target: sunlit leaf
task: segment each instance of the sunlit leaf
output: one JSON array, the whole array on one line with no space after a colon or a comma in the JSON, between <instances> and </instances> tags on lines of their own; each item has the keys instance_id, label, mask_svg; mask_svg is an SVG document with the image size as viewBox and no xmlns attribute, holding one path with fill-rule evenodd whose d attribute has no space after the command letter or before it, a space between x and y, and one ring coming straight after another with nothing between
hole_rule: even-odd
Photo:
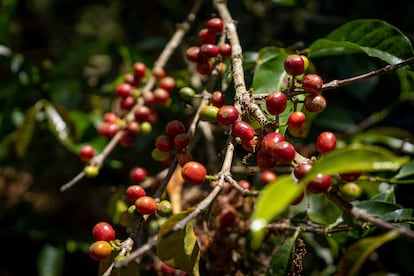
<instances>
[{"instance_id":1,"label":"sunlit leaf","mask_svg":"<svg viewBox=\"0 0 414 276\"><path fill-rule=\"evenodd\" d=\"M188 223L184 229L172 232L169 232L177 223L188 215L190 211L186 211L169 217L165 223L161 227L159 231L158 236L162 238L158 244L156 250L159 257L166 265L183 270L192 275L199 275L199 270L198 272L200 253L199 246L194 232L192 222Z\"/></svg>"},{"instance_id":2,"label":"sunlit leaf","mask_svg":"<svg viewBox=\"0 0 414 276\"><path fill-rule=\"evenodd\" d=\"M356 275L365 261L369 256L375 250L386 243L391 241L399 237L399 231L390 231L386 233L378 236L370 237L362 239L356 242L356 243L349 247L338 263L338 267L336 275L341 276L352 275Z\"/></svg>"},{"instance_id":3,"label":"sunlit leaf","mask_svg":"<svg viewBox=\"0 0 414 276\"><path fill-rule=\"evenodd\" d=\"M370 56L378 58L390 64L394 64L400 62L404 59L413 56L413 50L409 39L403 33L393 26L383 21L375 19L359 19L347 23L332 32L324 38L316 40L310 47L312 58L326 56L339 55L362 52Z\"/></svg>"},{"instance_id":4,"label":"sunlit leaf","mask_svg":"<svg viewBox=\"0 0 414 276\"><path fill-rule=\"evenodd\" d=\"M263 189L258 199L253 213L250 227L252 234L252 240L251 245L254 249L259 247L264 236L266 226L271 220L280 215L299 194L301 190L306 188L307 183L320 173L329 174L342 173L358 171L396 171L409 160L407 157L400 157L395 155L386 149L374 146L356 144L333 151L324 155L313 163L313 168L297 185L290 175L280 176L276 181L269 184Z\"/></svg>"},{"instance_id":5,"label":"sunlit leaf","mask_svg":"<svg viewBox=\"0 0 414 276\"><path fill-rule=\"evenodd\" d=\"M287 238L279 248L273 255L269 265L266 270L266 275L268 276L272 275L273 276L279 276L277 275L284 276L289 274L290 268L290 264L292 256L294 251L295 245L299 232L300 231L296 231L292 237Z\"/></svg>"},{"instance_id":6,"label":"sunlit leaf","mask_svg":"<svg viewBox=\"0 0 414 276\"><path fill-rule=\"evenodd\" d=\"M38 256L37 263L37 267L38 275L49 276L57 276L62 275L64 262L64 256L65 252L63 247L57 247L50 244L45 244L41 250Z\"/></svg>"}]
</instances>

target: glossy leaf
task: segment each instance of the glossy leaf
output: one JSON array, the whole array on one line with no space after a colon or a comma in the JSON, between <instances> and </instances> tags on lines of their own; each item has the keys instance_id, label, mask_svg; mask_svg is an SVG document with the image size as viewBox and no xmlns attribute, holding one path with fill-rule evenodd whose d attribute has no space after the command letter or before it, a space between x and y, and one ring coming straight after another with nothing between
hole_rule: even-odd
<instances>
[{"instance_id":1,"label":"glossy leaf","mask_svg":"<svg viewBox=\"0 0 414 276\"><path fill-rule=\"evenodd\" d=\"M64 251L63 247L56 247L49 244L45 244L41 250L38 256L37 263L37 267L38 275L57 276L62 275L63 269L64 259L64 255L65 251Z\"/></svg>"},{"instance_id":2,"label":"glossy leaf","mask_svg":"<svg viewBox=\"0 0 414 276\"><path fill-rule=\"evenodd\" d=\"M252 85L253 93L269 93L278 90L283 86L286 86L286 80L287 74L284 70L284 61L287 57L287 53L281 52L279 48L266 48L261 50L259 57L257 61L257 66L255 71Z\"/></svg>"},{"instance_id":3,"label":"glossy leaf","mask_svg":"<svg viewBox=\"0 0 414 276\"><path fill-rule=\"evenodd\" d=\"M306 188L307 183L319 173L330 174L351 172L358 171L396 171L409 160L405 157L399 157L388 151L382 148L374 146L355 144L323 155L320 159L314 162L312 169L297 185L291 175L280 176L275 182L267 184L262 191L256 203L251 222L252 241L251 245L254 249L259 247L264 236L266 226L271 220L280 215L299 194L301 190Z\"/></svg>"},{"instance_id":4,"label":"glossy leaf","mask_svg":"<svg viewBox=\"0 0 414 276\"><path fill-rule=\"evenodd\" d=\"M379 215L379 219L386 221L393 222L399 222L400 220L401 219L408 218L412 217L413 213L413 209L409 208L402 208L400 209L394 210L390 212L385 213L380 216Z\"/></svg>"},{"instance_id":5,"label":"glossy leaf","mask_svg":"<svg viewBox=\"0 0 414 276\"><path fill-rule=\"evenodd\" d=\"M382 201L368 200L364 201L362 201L357 203L355 206L366 211L369 216L380 216L386 213L394 211L400 208L401 208L401 206Z\"/></svg>"},{"instance_id":6,"label":"glossy leaf","mask_svg":"<svg viewBox=\"0 0 414 276\"><path fill-rule=\"evenodd\" d=\"M190 211L186 211L170 217L167 220L161 227L158 234L162 239L156 248L158 257L167 265L176 268L183 270L192 275L199 275L198 271L200 252L198 243L194 233L193 226L191 222L186 225L185 229L176 231L169 233L170 231L175 225L177 223L188 215Z\"/></svg>"},{"instance_id":7,"label":"glossy leaf","mask_svg":"<svg viewBox=\"0 0 414 276\"><path fill-rule=\"evenodd\" d=\"M323 194L317 194L309 196L309 207L307 210L307 215L310 221L318 224L325 225L329 225L335 223L342 214L342 210L334 203L330 200Z\"/></svg>"},{"instance_id":8,"label":"glossy leaf","mask_svg":"<svg viewBox=\"0 0 414 276\"><path fill-rule=\"evenodd\" d=\"M391 241L399 237L399 231L390 231L386 233L378 236L369 237L362 239L351 245L345 253L340 260L338 264L338 270L335 275L341 276L350 275L356 275L369 255L378 248L386 243Z\"/></svg>"},{"instance_id":9,"label":"glossy leaf","mask_svg":"<svg viewBox=\"0 0 414 276\"><path fill-rule=\"evenodd\" d=\"M393 26L383 21L375 19L359 19L347 23L332 32L324 38L316 41L310 46L311 54L311 58L356 53L364 53L369 56L378 58L390 64L394 64L402 61L403 59L411 57L414 53L409 39L403 33Z\"/></svg>"},{"instance_id":10,"label":"glossy leaf","mask_svg":"<svg viewBox=\"0 0 414 276\"><path fill-rule=\"evenodd\" d=\"M15 134L15 143L14 145L16 153L21 158L25 156L28 147L32 139L36 124L36 116L39 111L38 107L36 105L29 108L25 113L24 119L22 124L16 129Z\"/></svg>"},{"instance_id":11,"label":"glossy leaf","mask_svg":"<svg viewBox=\"0 0 414 276\"><path fill-rule=\"evenodd\" d=\"M400 179L408 177L414 175L414 160L412 160L401 168L397 175L394 176L394 179Z\"/></svg>"},{"instance_id":12,"label":"glossy leaf","mask_svg":"<svg viewBox=\"0 0 414 276\"><path fill-rule=\"evenodd\" d=\"M290 268L290 264L292 256L294 252L295 246L299 231L296 231L292 237L287 238L279 248L273 255L269 265L266 270L266 275L268 276L272 275L273 276L281 276L288 275Z\"/></svg>"}]
</instances>

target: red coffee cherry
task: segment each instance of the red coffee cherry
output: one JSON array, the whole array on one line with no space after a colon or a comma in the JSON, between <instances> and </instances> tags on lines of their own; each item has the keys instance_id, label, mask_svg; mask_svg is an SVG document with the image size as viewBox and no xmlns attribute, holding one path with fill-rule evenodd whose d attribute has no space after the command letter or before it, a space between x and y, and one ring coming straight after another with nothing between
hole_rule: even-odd
<instances>
[{"instance_id":1,"label":"red coffee cherry","mask_svg":"<svg viewBox=\"0 0 414 276\"><path fill-rule=\"evenodd\" d=\"M130 84L126 83L121 83L123 84L119 84L116 88L116 95L122 98L125 98L131 95L132 88Z\"/></svg>"},{"instance_id":2,"label":"red coffee cherry","mask_svg":"<svg viewBox=\"0 0 414 276\"><path fill-rule=\"evenodd\" d=\"M158 85L159 87L164 89L169 92L170 92L175 88L176 84L175 78L168 76L161 78Z\"/></svg>"},{"instance_id":3,"label":"red coffee cherry","mask_svg":"<svg viewBox=\"0 0 414 276\"><path fill-rule=\"evenodd\" d=\"M173 142L175 149L179 149L178 150L186 148L189 144L190 140L190 136L186 133L180 133L174 137Z\"/></svg>"},{"instance_id":4,"label":"red coffee cherry","mask_svg":"<svg viewBox=\"0 0 414 276\"><path fill-rule=\"evenodd\" d=\"M334 133L327 131L319 134L316 144L318 152L322 154L323 153L331 151L335 149L336 145L336 138Z\"/></svg>"},{"instance_id":5,"label":"red coffee cherry","mask_svg":"<svg viewBox=\"0 0 414 276\"><path fill-rule=\"evenodd\" d=\"M134 87L138 86L139 84L139 80L137 80L134 74L130 73L126 73L124 76L124 82Z\"/></svg>"},{"instance_id":6,"label":"red coffee cherry","mask_svg":"<svg viewBox=\"0 0 414 276\"><path fill-rule=\"evenodd\" d=\"M219 223L220 227L232 227L236 225L237 217L237 213L236 209L232 206L227 204L222 210L219 215L218 218Z\"/></svg>"},{"instance_id":7,"label":"red coffee cherry","mask_svg":"<svg viewBox=\"0 0 414 276\"><path fill-rule=\"evenodd\" d=\"M238 111L234 106L230 105L226 105L219 108L217 115L217 120L220 124L225 125L230 125L232 124L237 120L239 116L239 112Z\"/></svg>"},{"instance_id":8,"label":"red coffee cherry","mask_svg":"<svg viewBox=\"0 0 414 276\"><path fill-rule=\"evenodd\" d=\"M173 137L177 136L178 134L185 133L186 129L186 128L182 122L178 120L173 120L169 122L168 122L165 127L165 132L166 132L168 136Z\"/></svg>"},{"instance_id":9,"label":"red coffee cherry","mask_svg":"<svg viewBox=\"0 0 414 276\"><path fill-rule=\"evenodd\" d=\"M214 34L223 32L224 24L221 18L212 18L207 21L206 26L209 32Z\"/></svg>"},{"instance_id":10,"label":"red coffee cherry","mask_svg":"<svg viewBox=\"0 0 414 276\"><path fill-rule=\"evenodd\" d=\"M325 174L318 174L314 179L309 182L307 186L307 190L311 193L321 193L327 191L327 190L332 184L332 180L330 176Z\"/></svg>"},{"instance_id":11,"label":"red coffee cherry","mask_svg":"<svg viewBox=\"0 0 414 276\"><path fill-rule=\"evenodd\" d=\"M294 76L301 75L304 71L304 62L303 58L299 55L293 54L294 55L289 55L286 59L284 63L284 68L287 73Z\"/></svg>"},{"instance_id":12,"label":"red coffee cherry","mask_svg":"<svg viewBox=\"0 0 414 276\"><path fill-rule=\"evenodd\" d=\"M254 136L255 132L252 126L248 123L244 121L240 120L236 121L235 121L232 126L232 133L235 137L239 137L241 140L250 141Z\"/></svg>"},{"instance_id":13,"label":"red coffee cherry","mask_svg":"<svg viewBox=\"0 0 414 276\"><path fill-rule=\"evenodd\" d=\"M309 163L301 163L296 166L295 167L293 171L294 176L299 180L303 178L312 168L312 165Z\"/></svg>"},{"instance_id":14,"label":"red coffee cherry","mask_svg":"<svg viewBox=\"0 0 414 276\"><path fill-rule=\"evenodd\" d=\"M168 91L164 89L159 87L160 88L156 88L153 92L154 97L153 99L154 103L158 103L162 104L167 102L170 98L170 95Z\"/></svg>"},{"instance_id":15,"label":"red coffee cherry","mask_svg":"<svg viewBox=\"0 0 414 276\"><path fill-rule=\"evenodd\" d=\"M134 204L135 204L136 200L146 195L146 193L143 187L139 185L130 185L126 190L126 196L128 200L129 203Z\"/></svg>"},{"instance_id":16,"label":"red coffee cherry","mask_svg":"<svg viewBox=\"0 0 414 276\"><path fill-rule=\"evenodd\" d=\"M97 241L111 241L115 239L116 235L115 231L111 225L109 223L105 222L99 222L92 228L92 232L93 238Z\"/></svg>"},{"instance_id":17,"label":"red coffee cherry","mask_svg":"<svg viewBox=\"0 0 414 276\"><path fill-rule=\"evenodd\" d=\"M202 75L206 75L210 73L212 69L213 65L211 61L202 59L204 60L197 63L197 72Z\"/></svg>"},{"instance_id":18,"label":"red coffee cherry","mask_svg":"<svg viewBox=\"0 0 414 276\"><path fill-rule=\"evenodd\" d=\"M306 93L318 93L322 91L323 81L321 77L319 75L315 74L308 74L304 76L302 82L302 87Z\"/></svg>"},{"instance_id":19,"label":"red coffee cherry","mask_svg":"<svg viewBox=\"0 0 414 276\"><path fill-rule=\"evenodd\" d=\"M137 79L142 79L145 75L147 69L145 64L141 62L135 62L133 66L134 71Z\"/></svg>"},{"instance_id":20,"label":"red coffee cherry","mask_svg":"<svg viewBox=\"0 0 414 276\"><path fill-rule=\"evenodd\" d=\"M216 34L208 31L208 29L203 29L199 31L199 40L200 44L214 44L216 39Z\"/></svg>"},{"instance_id":21,"label":"red coffee cherry","mask_svg":"<svg viewBox=\"0 0 414 276\"><path fill-rule=\"evenodd\" d=\"M222 107L224 105L225 101L224 93L220 91L216 91L212 93L211 98L211 104L217 107Z\"/></svg>"},{"instance_id":22,"label":"red coffee cherry","mask_svg":"<svg viewBox=\"0 0 414 276\"><path fill-rule=\"evenodd\" d=\"M347 182L351 182L356 180L357 179L361 176L362 172L358 171L354 172L346 173L340 173L339 175L340 179Z\"/></svg>"},{"instance_id":23,"label":"red coffee cherry","mask_svg":"<svg viewBox=\"0 0 414 276\"><path fill-rule=\"evenodd\" d=\"M201 54L206 58L216 57L219 53L219 49L217 45L213 44L203 44L200 49L201 49Z\"/></svg>"},{"instance_id":24,"label":"red coffee cherry","mask_svg":"<svg viewBox=\"0 0 414 276\"><path fill-rule=\"evenodd\" d=\"M144 215L149 215L155 213L157 209L157 205L155 201L152 197L148 196L141 196L143 197L138 198L135 203L136 211L141 214Z\"/></svg>"},{"instance_id":25,"label":"red coffee cherry","mask_svg":"<svg viewBox=\"0 0 414 276\"><path fill-rule=\"evenodd\" d=\"M245 179L242 179L238 181L239 186L244 189L246 190L250 190L252 189L252 185L249 181Z\"/></svg>"},{"instance_id":26,"label":"red coffee cherry","mask_svg":"<svg viewBox=\"0 0 414 276\"><path fill-rule=\"evenodd\" d=\"M97 241L93 243L92 243L89 248L89 254L91 258L97 261L98 261L102 260L111 255L112 251L112 248L110 244L106 241Z\"/></svg>"},{"instance_id":27,"label":"red coffee cherry","mask_svg":"<svg viewBox=\"0 0 414 276\"><path fill-rule=\"evenodd\" d=\"M135 109L134 114L135 120L138 122L142 122L149 121L150 113L151 115L151 110L148 106L144 105L140 106L139 106Z\"/></svg>"},{"instance_id":28,"label":"red coffee cherry","mask_svg":"<svg viewBox=\"0 0 414 276\"><path fill-rule=\"evenodd\" d=\"M322 95L318 94L311 94L307 96L306 96L304 100L304 105L307 111L308 110L310 112L318 113L323 111L326 108L327 104L326 100Z\"/></svg>"},{"instance_id":29,"label":"red coffee cherry","mask_svg":"<svg viewBox=\"0 0 414 276\"><path fill-rule=\"evenodd\" d=\"M244 149L249 152L253 152L257 149L259 142L259 138L256 136L255 136L250 140L241 140L241 144L243 148Z\"/></svg>"},{"instance_id":30,"label":"red coffee cherry","mask_svg":"<svg viewBox=\"0 0 414 276\"><path fill-rule=\"evenodd\" d=\"M185 181L189 183L189 184L196 185L202 184L205 180L206 174L207 174L206 169L203 164L200 163L195 161L190 161L185 164L182 169L182 176Z\"/></svg>"},{"instance_id":31,"label":"red coffee cherry","mask_svg":"<svg viewBox=\"0 0 414 276\"><path fill-rule=\"evenodd\" d=\"M177 161L179 165L183 167L186 163L194 160L193 156L189 151L183 150L185 151L179 151L177 155Z\"/></svg>"},{"instance_id":32,"label":"red coffee cherry","mask_svg":"<svg viewBox=\"0 0 414 276\"><path fill-rule=\"evenodd\" d=\"M189 61L196 62L196 63L200 62L202 58L201 54L201 50L200 47L196 46L191 46L193 47L189 47L186 51L186 57Z\"/></svg>"},{"instance_id":33,"label":"red coffee cherry","mask_svg":"<svg viewBox=\"0 0 414 276\"><path fill-rule=\"evenodd\" d=\"M104 115L104 122L111 123L116 123L117 119L118 121L118 116L114 113L110 112L106 112Z\"/></svg>"},{"instance_id":34,"label":"red coffee cherry","mask_svg":"<svg viewBox=\"0 0 414 276\"><path fill-rule=\"evenodd\" d=\"M128 122L125 128L125 131L130 135L135 135L139 133L140 128L140 124L138 122L134 121L129 121L131 122Z\"/></svg>"},{"instance_id":35,"label":"red coffee cherry","mask_svg":"<svg viewBox=\"0 0 414 276\"><path fill-rule=\"evenodd\" d=\"M127 110L133 109L132 108L136 103L135 97L131 96L129 96L127 97L122 99L121 104L121 108Z\"/></svg>"},{"instance_id":36,"label":"red coffee cherry","mask_svg":"<svg viewBox=\"0 0 414 276\"><path fill-rule=\"evenodd\" d=\"M303 112L299 111L295 111L290 114L288 118L288 126L291 127L298 127L302 125L305 122L306 118L305 114Z\"/></svg>"},{"instance_id":37,"label":"red coffee cherry","mask_svg":"<svg viewBox=\"0 0 414 276\"><path fill-rule=\"evenodd\" d=\"M290 163L294 159L296 151L295 150L294 146L290 143L286 141L283 141L276 144L275 144L273 149L271 149L271 154L275 159L277 163L286 164Z\"/></svg>"},{"instance_id":38,"label":"red coffee cherry","mask_svg":"<svg viewBox=\"0 0 414 276\"><path fill-rule=\"evenodd\" d=\"M302 191L300 195L291 202L291 205L297 205L303 200L304 196L304 192Z\"/></svg>"},{"instance_id":39,"label":"red coffee cherry","mask_svg":"<svg viewBox=\"0 0 414 276\"><path fill-rule=\"evenodd\" d=\"M159 80L165 77L166 74L164 68L160 67L157 67L153 69L152 73L154 77L158 80Z\"/></svg>"},{"instance_id":40,"label":"red coffee cherry","mask_svg":"<svg viewBox=\"0 0 414 276\"><path fill-rule=\"evenodd\" d=\"M267 109L270 114L275 115L282 113L286 108L287 104L287 98L285 94L279 91L277 91L270 94L266 97L266 107Z\"/></svg>"},{"instance_id":41,"label":"red coffee cherry","mask_svg":"<svg viewBox=\"0 0 414 276\"><path fill-rule=\"evenodd\" d=\"M284 141L284 137L282 134L275 132L270 132L263 137L261 143L261 147L266 153L271 154L272 151L274 147L274 145L282 141Z\"/></svg>"},{"instance_id":42,"label":"red coffee cherry","mask_svg":"<svg viewBox=\"0 0 414 276\"><path fill-rule=\"evenodd\" d=\"M80 148L79 156L82 161L85 162L89 162L94 156L94 148L90 145L85 145Z\"/></svg>"},{"instance_id":43,"label":"red coffee cherry","mask_svg":"<svg viewBox=\"0 0 414 276\"><path fill-rule=\"evenodd\" d=\"M135 182L136 183L140 183L145 180L148 175L148 171L144 168L143 167L135 166L130 170L130 174L129 175L131 180Z\"/></svg>"},{"instance_id":44,"label":"red coffee cherry","mask_svg":"<svg viewBox=\"0 0 414 276\"><path fill-rule=\"evenodd\" d=\"M119 141L119 143L121 146L126 148L131 147L135 145L136 138L136 134L134 133L130 133L126 131L123 131Z\"/></svg>"},{"instance_id":45,"label":"red coffee cherry","mask_svg":"<svg viewBox=\"0 0 414 276\"><path fill-rule=\"evenodd\" d=\"M256 158L256 162L259 168L264 169L268 169L272 168L276 165L276 161L271 155L267 153L262 149L260 149L257 153Z\"/></svg>"},{"instance_id":46,"label":"red coffee cherry","mask_svg":"<svg viewBox=\"0 0 414 276\"><path fill-rule=\"evenodd\" d=\"M102 136L104 136L108 138L112 138L120 129L117 123L107 123L105 122L99 126L98 130L98 134Z\"/></svg>"},{"instance_id":47,"label":"red coffee cherry","mask_svg":"<svg viewBox=\"0 0 414 276\"><path fill-rule=\"evenodd\" d=\"M273 172L269 170L265 170L261 173L260 177L260 181L263 185L267 185L267 184L272 182L276 180L277 179L277 175Z\"/></svg>"},{"instance_id":48,"label":"red coffee cherry","mask_svg":"<svg viewBox=\"0 0 414 276\"><path fill-rule=\"evenodd\" d=\"M171 152L173 149L174 148L173 143L171 139L168 135L160 135L156 138L155 143L155 147L162 152Z\"/></svg>"},{"instance_id":49,"label":"red coffee cherry","mask_svg":"<svg viewBox=\"0 0 414 276\"><path fill-rule=\"evenodd\" d=\"M227 43L223 43L219 45L219 52L220 56L225 57L231 56L232 51L232 47L231 44Z\"/></svg>"}]
</instances>

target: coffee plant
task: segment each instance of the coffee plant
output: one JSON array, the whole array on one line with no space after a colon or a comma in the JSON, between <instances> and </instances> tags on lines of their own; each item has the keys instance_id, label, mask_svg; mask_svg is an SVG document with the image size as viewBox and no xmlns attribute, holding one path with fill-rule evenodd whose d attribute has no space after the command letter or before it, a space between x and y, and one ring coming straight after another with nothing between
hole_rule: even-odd
<instances>
[{"instance_id":1,"label":"coffee plant","mask_svg":"<svg viewBox=\"0 0 414 276\"><path fill-rule=\"evenodd\" d=\"M107 94L104 100L90 99L95 112L75 112L46 98L39 99L25 111L11 138L2 140L3 144L12 145L16 155L22 158L30 153L30 144L37 139L35 125L44 123L57 142L76 159L77 167L65 167L66 183L61 183L59 194L71 193L80 199L87 184L109 195L98 203L104 211L100 219L92 223L84 242L67 241L66 252L79 251L96 265L99 275L365 275L372 273L414 273L410 260L414 243L414 219L410 192L414 183L414 138L410 130L388 122L393 112L412 107L414 86L414 53L410 39L395 26L378 19L358 19L345 22L325 35L306 45L299 43L289 46L272 43L259 49L245 49L242 43L242 26L232 12L232 5L222 0L204 1L196 0L183 7L189 14L177 26L154 60L128 53L128 61L114 73L118 76L105 87ZM381 110L356 113L365 103L380 100L376 93L386 78L390 78L399 91L386 91L386 107ZM57 263L64 264L59 257L46 257L38 267L52 267ZM400 263L392 267L386 259L391 250L408 256L398 256ZM86 211L94 199L73 201ZM333 69L343 64L357 67L343 72ZM72 127L90 139L81 139L69 131ZM344 100L344 93L353 94L353 101ZM363 72L356 65L360 62L368 65ZM4 56L12 56L5 47L0 49ZM97 186L107 178L114 183ZM60 254L61 250L51 248L50 254ZM17 69L21 78L25 70Z\"/></svg>"}]
</instances>

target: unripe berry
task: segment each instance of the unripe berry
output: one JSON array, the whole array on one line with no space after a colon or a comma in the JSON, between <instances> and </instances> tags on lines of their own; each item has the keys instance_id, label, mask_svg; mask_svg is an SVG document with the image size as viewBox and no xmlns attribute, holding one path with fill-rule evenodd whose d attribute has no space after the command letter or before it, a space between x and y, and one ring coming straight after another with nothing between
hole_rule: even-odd
<instances>
[{"instance_id":1,"label":"unripe berry","mask_svg":"<svg viewBox=\"0 0 414 276\"><path fill-rule=\"evenodd\" d=\"M321 77L319 75L315 74L308 74L304 76L302 82L302 87L306 93L318 93L322 91L323 81Z\"/></svg>"},{"instance_id":2,"label":"unripe berry","mask_svg":"<svg viewBox=\"0 0 414 276\"><path fill-rule=\"evenodd\" d=\"M307 111L308 110L310 112L318 113L323 111L326 108L327 104L326 100L325 99L322 95L318 94L311 94L307 96L306 96L304 100L304 105Z\"/></svg>"},{"instance_id":3,"label":"unripe berry","mask_svg":"<svg viewBox=\"0 0 414 276\"><path fill-rule=\"evenodd\" d=\"M189 87L183 87L179 90L179 94L181 98L187 101L188 101L192 100L195 96L195 90Z\"/></svg>"},{"instance_id":4,"label":"unripe berry","mask_svg":"<svg viewBox=\"0 0 414 276\"><path fill-rule=\"evenodd\" d=\"M85 145L80 148L79 156L82 161L85 162L89 162L94 156L94 148L90 145Z\"/></svg>"},{"instance_id":5,"label":"unripe berry","mask_svg":"<svg viewBox=\"0 0 414 276\"><path fill-rule=\"evenodd\" d=\"M357 184L353 182L347 182L340 187L339 192L340 196L344 199L348 201L352 201L360 197L362 193L362 191L361 187Z\"/></svg>"},{"instance_id":6,"label":"unripe berry","mask_svg":"<svg viewBox=\"0 0 414 276\"><path fill-rule=\"evenodd\" d=\"M129 203L134 204L135 204L136 200L146 195L146 193L143 187L139 185L130 185L126 190L126 196L128 200Z\"/></svg>"},{"instance_id":7,"label":"unripe berry","mask_svg":"<svg viewBox=\"0 0 414 276\"><path fill-rule=\"evenodd\" d=\"M172 214L172 210L173 211L171 202L167 200L163 200L157 204L157 214L161 216L162 217L168 217Z\"/></svg>"},{"instance_id":8,"label":"unripe berry","mask_svg":"<svg viewBox=\"0 0 414 276\"><path fill-rule=\"evenodd\" d=\"M293 54L294 55L289 55L286 59L284 63L284 68L287 73L294 76L301 75L304 71L304 62L303 58L299 55Z\"/></svg>"},{"instance_id":9,"label":"unripe berry","mask_svg":"<svg viewBox=\"0 0 414 276\"><path fill-rule=\"evenodd\" d=\"M90 178L94 178L94 177L98 176L99 172L99 167L94 165L88 165L84 167L84 172L86 177Z\"/></svg>"},{"instance_id":10,"label":"unripe berry","mask_svg":"<svg viewBox=\"0 0 414 276\"><path fill-rule=\"evenodd\" d=\"M327 131L319 134L316 144L318 152L322 154L323 153L325 153L334 150L336 146L336 137L334 133Z\"/></svg>"},{"instance_id":11,"label":"unripe berry","mask_svg":"<svg viewBox=\"0 0 414 276\"><path fill-rule=\"evenodd\" d=\"M232 129L232 133L235 137L239 137L241 140L250 141L254 136L255 132L252 126L248 123L244 121L240 120L234 122L231 129Z\"/></svg>"},{"instance_id":12,"label":"unripe berry","mask_svg":"<svg viewBox=\"0 0 414 276\"><path fill-rule=\"evenodd\" d=\"M111 255L112 251L112 248L110 244L106 241L97 241L93 243L92 243L89 248L89 254L91 258L97 261L103 260L104 259L110 255Z\"/></svg>"},{"instance_id":13,"label":"unripe berry","mask_svg":"<svg viewBox=\"0 0 414 276\"><path fill-rule=\"evenodd\" d=\"M198 185L203 183L205 181L206 173L207 175L206 168L201 163L194 161L190 161L185 164L182 169L182 176L184 180L190 184L194 185Z\"/></svg>"},{"instance_id":14,"label":"unripe berry","mask_svg":"<svg viewBox=\"0 0 414 276\"><path fill-rule=\"evenodd\" d=\"M211 105L207 105L202 108L200 112L200 119L204 121L215 122L217 121L217 115L219 108L215 106Z\"/></svg>"},{"instance_id":15,"label":"unripe berry","mask_svg":"<svg viewBox=\"0 0 414 276\"><path fill-rule=\"evenodd\" d=\"M276 115L281 113L286 109L287 103L287 98L285 94L279 91L277 91L270 94L266 97L266 107L269 113L273 115Z\"/></svg>"},{"instance_id":16,"label":"unripe berry","mask_svg":"<svg viewBox=\"0 0 414 276\"><path fill-rule=\"evenodd\" d=\"M111 241L115 239L116 235L115 231L111 225L109 223L105 222L99 222L92 228L92 232L93 238L97 241Z\"/></svg>"},{"instance_id":17,"label":"unripe berry","mask_svg":"<svg viewBox=\"0 0 414 276\"><path fill-rule=\"evenodd\" d=\"M155 212L157 209L157 205L155 201L152 197L148 196L143 196L139 198L138 198L135 203L136 211L141 214L144 215L149 215L155 213Z\"/></svg>"},{"instance_id":18,"label":"unripe berry","mask_svg":"<svg viewBox=\"0 0 414 276\"><path fill-rule=\"evenodd\" d=\"M223 125L230 125L234 123L238 118L239 117L239 113L237 109L233 106L231 105L227 105L219 108L217 115L217 122Z\"/></svg>"}]
</instances>

